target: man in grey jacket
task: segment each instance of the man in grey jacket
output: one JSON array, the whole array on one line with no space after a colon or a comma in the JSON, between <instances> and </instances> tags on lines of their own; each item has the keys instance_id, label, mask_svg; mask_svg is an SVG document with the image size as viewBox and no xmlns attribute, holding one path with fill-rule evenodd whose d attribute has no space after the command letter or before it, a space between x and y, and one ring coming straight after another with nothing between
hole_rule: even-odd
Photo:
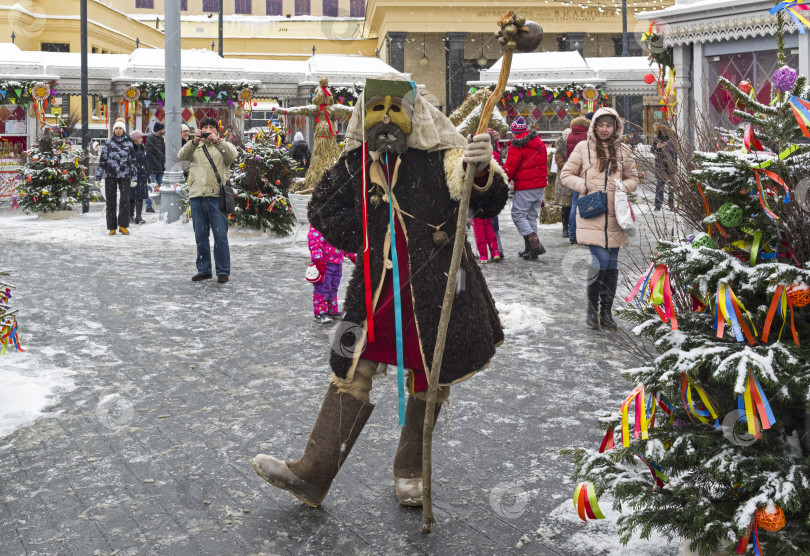
<instances>
[{"instance_id":1,"label":"man in grey jacket","mask_svg":"<svg viewBox=\"0 0 810 556\"><path fill-rule=\"evenodd\" d=\"M237 157L237 149L219 135L217 122L214 118L205 117L195 131L193 139L185 144L178 153L178 160L190 162L188 181L189 202L197 247L197 274L192 277L192 281L199 281L212 278L209 231L214 233L214 258L218 283L228 282L230 271L230 260L228 240L228 215L222 213L219 209L220 186L228 180L231 165Z\"/></svg>"}]
</instances>

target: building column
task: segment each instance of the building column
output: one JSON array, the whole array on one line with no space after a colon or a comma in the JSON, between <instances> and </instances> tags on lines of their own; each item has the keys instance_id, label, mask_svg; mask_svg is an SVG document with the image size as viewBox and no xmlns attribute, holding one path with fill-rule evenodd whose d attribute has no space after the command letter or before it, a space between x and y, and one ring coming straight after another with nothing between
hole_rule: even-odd
<instances>
[{"instance_id":1,"label":"building column","mask_svg":"<svg viewBox=\"0 0 810 556\"><path fill-rule=\"evenodd\" d=\"M799 50L799 67L796 68L799 74L806 75L810 75L810 34L806 33L798 34Z\"/></svg>"},{"instance_id":2,"label":"building column","mask_svg":"<svg viewBox=\"0 0 810 556\"><path fill-rule=\"evenodd\" d=\"M405 60L404 51L404 46L406 34L405 32L388 32L389 44L389 65L398 71L404 73L404 64Z\"/></svg>"},{"instance_id":3,"label":"building column","mask_svg":"<svg viewBox=\"0 0 810 556\"><path fill-rule=\"evenodd\" d=\"M700 130L698 126L709 121L709 93L712 88L708 81L708 63L704 53L704 44L697 42L693 46L693 72L692 87L694 99L694 112L695 134L700 135L702 131L709 131L707 130ZM692 138L697 140L697 137Z\"/></svg>"},{"instance_id":4,"label":"building column","mask_svg":"<svg viewBox=\"0 0 810 556\"><path fill-rule=\"evenodd\" d=\"M446 113L448 114L456 108L464 101L466 94L465 74L464 65L464 46L466 33L460 32L451 32L447 34L448 53L447 58L446 71L448 86L446 102L447 108Z\"/></svg>"},{"instance_id":5,"label":"building column","mask_svg":"<svg viewBox=\"0 0 810 556\"><path fill-rule=\"evenodd\" d=\"M692 137L692 132L694 127L691 120L692 116L689 111L691 91L691 83L689 74L692 57L692 45L679 45L674 47L675 81L674 88L677 98L677 104L675 109L676 121L676 133L679 138L683 138Z\"/></svg>"}]
</instances>

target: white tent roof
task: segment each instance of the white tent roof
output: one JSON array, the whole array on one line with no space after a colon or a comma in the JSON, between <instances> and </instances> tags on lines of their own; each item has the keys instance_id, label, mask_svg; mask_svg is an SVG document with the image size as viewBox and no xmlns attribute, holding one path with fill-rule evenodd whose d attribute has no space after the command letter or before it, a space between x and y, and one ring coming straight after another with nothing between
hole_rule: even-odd
<instances>
[{"instance_id":1,"label":"white tent roof","mask_svg":"<svg viewBox=\"0 0 810 556\"><path fill-rule=\"evenodd\" d=\"M322 77L327 77L333 85L349 85L396 70L378 58L352 55L338 55L318 54L303 61L223 58L208 49L189 49L181 51L182 81L187 82L244 82L260 85L259 95L294 97L300 96L300 89L308 89ZM79 53L58 53L20 50L15 44L0 42L0 77L8 79L59 79L59 90L66 93L78 94L81 62ZM140 81L164 81L165 51L160 49L137 48L130 54L88 54L91 94L99 94L103 91L112 91L113 87Z\"/></svg>"}]
</instances>

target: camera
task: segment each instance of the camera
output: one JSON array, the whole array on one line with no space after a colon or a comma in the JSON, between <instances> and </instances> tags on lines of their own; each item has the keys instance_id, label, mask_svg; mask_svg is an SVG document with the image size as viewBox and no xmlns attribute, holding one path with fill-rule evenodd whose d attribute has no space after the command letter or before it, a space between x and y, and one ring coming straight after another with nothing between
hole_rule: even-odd
<instances>
[{"instance_id":1,"label":"camera","mask_svg":"<svg viewBox=\"0 0 810 556\"><path fill-rule=\"evenodd\" d=\"M210 132L206 131L202 131L200 135L200 137L204 139L205 138L209 137L211 134Z\"/></svg>"}]
</instances>

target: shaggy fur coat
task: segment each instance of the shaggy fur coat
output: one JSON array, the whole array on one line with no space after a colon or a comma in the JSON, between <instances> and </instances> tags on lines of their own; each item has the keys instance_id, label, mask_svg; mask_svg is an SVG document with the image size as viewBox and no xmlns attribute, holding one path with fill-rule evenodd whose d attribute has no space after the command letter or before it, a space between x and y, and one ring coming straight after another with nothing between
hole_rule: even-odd
<instances>
[{"instance_id":1,"label":"shaggy fur coat","mask_svg":"<svg viewBox=\"0 0 810 556\"><path fill-rule=\"evenodd\" d=\"M463 176L460 150L428 152L409 148L400 158L393 180L392 201L407 242L411 295L424 368L430 371L451 256ZM325 173L314 192L309 205L309 220L335 248L358 254L346 295L345 314L339 348L331 351L330 363L333 373L340 378L351 380L364 348L367 333L362 235L362 148L344 154L332 168ZM495 305L467 241L462 258L458 290L450 318L439 383L445 386L461 381L487 366L504 337ZM376 189L372 186L371 157L368 157L369 185L365 192L368 205L369 255L373 301L376 308L387 269L391 268L390 257L389 211L387 199L375 207L370 200ZM492 161L486 186L473 188L470 205L483 218L493 218L504 208L508 194L504 172ZM432 240L436 229L427 224L437 226L448 235L449 242L440 248ZM360 326L345 326L355 322Z\"/></svg>"}]
</instances>

